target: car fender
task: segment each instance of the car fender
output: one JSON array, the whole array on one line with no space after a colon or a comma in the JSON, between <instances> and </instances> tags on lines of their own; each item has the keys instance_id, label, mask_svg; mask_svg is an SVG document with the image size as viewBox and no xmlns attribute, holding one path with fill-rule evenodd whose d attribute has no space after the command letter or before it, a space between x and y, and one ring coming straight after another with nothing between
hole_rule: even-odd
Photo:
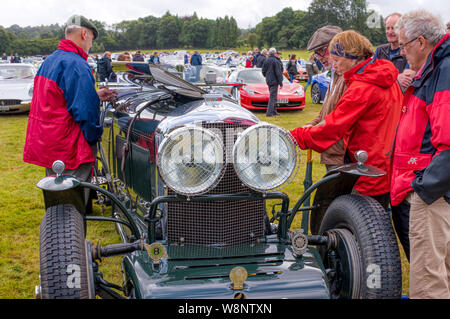
<instances>
[{"instance_id":1,"label":"car fender","mask_svg":"<svg viewBox=\"0 0 450 319\"><path fill-rule=\"evenodd\" d=\"M65 204L72 204L79 212L85 212L85 204L84 191L79 180L70 175L63 175L59 176L53 175L42 179L37 183L37 187L43 191L44 200L46 209L53 206Z\"/></svg>"},{"instance_id":2,"label":"car fender","mask_svg":"<svg viewBox=\"0 0 450 319\"><path fill-rule=\"evenodd\" d=\"M318 234L321 223L326 211L333 200L342 195L348 194L352 193L353 188L355 184L360 176L379 177L384 176L386 173L378 168L368 165L354 163L341 166L329 171L324 177L340 172L339 177L326 181L328 182L322 184L318 187L314 199L313 208L311 211L310 228L311 234Z\"/></svg>"}]
</instances>

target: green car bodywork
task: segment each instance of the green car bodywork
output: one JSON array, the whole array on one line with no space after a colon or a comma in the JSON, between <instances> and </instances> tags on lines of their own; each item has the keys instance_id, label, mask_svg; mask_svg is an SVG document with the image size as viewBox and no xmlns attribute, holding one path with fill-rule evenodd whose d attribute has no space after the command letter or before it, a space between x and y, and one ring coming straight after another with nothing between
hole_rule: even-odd
<instances>
[{"instance_id":1,"label":"green car bodywork","mask_svg":"<svg viewBox=\"0 0 450 319\"><path fill-rule=\"evenodd\" d=\"M146 251L138 251L127 255L123 260L122 264L126 277L133 282L135 298L216 299L228 299L235 298L240 292L242 297L254 299L283 298L309 298L320 299L329 298L329 290L323 265L316 249L311 246L302 256L297 257L292 250L292 246L278 243L277 236L266 236L267 242L254 243L222 248L218 248L183 245L185 246L165 245L168 258L162 258L160 265L155 265ZM248 271L248 277L242 290L234 290L232 282L229 277L231 269L238 266L242 266Z\"/></svg>"}]
</instances>

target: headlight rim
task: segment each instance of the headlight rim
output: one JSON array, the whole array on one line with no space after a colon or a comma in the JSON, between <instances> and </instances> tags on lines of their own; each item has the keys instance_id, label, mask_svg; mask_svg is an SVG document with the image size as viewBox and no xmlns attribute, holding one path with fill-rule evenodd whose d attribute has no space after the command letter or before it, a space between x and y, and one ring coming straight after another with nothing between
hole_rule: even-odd
<instances>
[{"instance_id":1,"label":"headlight rim","mask_svg":"<svg viewBox=\"0 0 450 319\"><path fill-rule=\"evenodd\" d=\"M257 124L253 125L240 133L233 147L232 154L233 163L233 167L240 181L245 185L251 189L258 192L265 193L272 191L280 190L286 187L293 181L297 174L300 166L301 151L296 140L289 131L279 126L265 122L262 122ZM292 142L293 150L295 153L294 158L293 156L295 162L292 171L284 181L277 184L277 186L269 188L260 188L250 184L246 182L242 175L237 166L237 147L241 140L252 131L265 127L275 129L283 134Z\"/></svg>"},{"instance_id":2,"label":"headlight rim","mask_svg":"<svg viewBox=\"0 0 450 319\"><path fill-rule=\"evenodd\" d=\"M156 165L158 170L158 174L166 186L168 187L177 194L186 196L190 196L201 195L206 193L217 186L218 183L220 182L224 175L226 170L225 155L224 146L223 142L222 137L216 134L212 131L199 125L191 124L186 125L173 129L170 133L166 134L158 147L156 157ZM163 150L175 137L180 135L183 132L188 131L193 129L199 130L213 138L219 146L223 156L222 161L219 165L220 165L220 170L213 182L209 186L205 187L198 191L192 192L187 192L179 189L175 187L170 183L167 182L167 177L163 176L161 167L162 156Z\"/></svg>"}]
</instances>

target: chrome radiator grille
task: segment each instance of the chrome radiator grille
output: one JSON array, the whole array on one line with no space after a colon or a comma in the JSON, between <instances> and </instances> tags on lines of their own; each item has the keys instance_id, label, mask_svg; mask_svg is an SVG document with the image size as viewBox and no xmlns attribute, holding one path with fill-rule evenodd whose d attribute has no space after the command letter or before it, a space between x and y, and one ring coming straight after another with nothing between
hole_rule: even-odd
<instances>
[{"instance_id":1,"label":"chrome radiator grille","mask_svg":"<svg viewBox=\"0 0 450 319\"><path fill-rule=\"evenodd\" d=\"M0 100L0 106L10 106L19 105L21 104L21 100L7 99L3 99L5 100Z\"/></svg>"},{"instance_id":2,"label":"chrome radiator grille","mask_svg":"<svg viewBox=\"0 0 450 319\"><path fill-rule=\"evenodd\" d=\"M209 245L226 246L255 241L264 235L264 201L228 201L167 203L167 231L169 242L203 245ZM227 161L225 174L217 186L206 194L226 194L247 193L251 190L242 184L235 172L231 160L231 152L237 136L237 127L242 131L249 126L221 123L207 124L203 127L214 129L216 133L220 129L225 146ZM168 194L175 194L169 190Z\"/></svg>"}]
</instances>

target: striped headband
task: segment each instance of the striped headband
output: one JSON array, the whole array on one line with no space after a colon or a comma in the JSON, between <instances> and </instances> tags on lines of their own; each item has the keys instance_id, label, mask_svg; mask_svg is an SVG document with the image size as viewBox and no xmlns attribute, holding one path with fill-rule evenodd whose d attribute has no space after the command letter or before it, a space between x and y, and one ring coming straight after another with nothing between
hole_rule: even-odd
<instances>
[{"instance_id":1,"label":"striped headband","mask_svg":"<svg viewBox=\"0 0 450 319\"><path fill-rule=\"evenodd\" d=\"M336 42L336 43L334 46L333 50L330 51L331 54L342 57L354 60L356 60L360 59L360 57L352 55L349 54L345 52L343 46L342 48L339 42Z\"/></svg>"}]
</instances>

